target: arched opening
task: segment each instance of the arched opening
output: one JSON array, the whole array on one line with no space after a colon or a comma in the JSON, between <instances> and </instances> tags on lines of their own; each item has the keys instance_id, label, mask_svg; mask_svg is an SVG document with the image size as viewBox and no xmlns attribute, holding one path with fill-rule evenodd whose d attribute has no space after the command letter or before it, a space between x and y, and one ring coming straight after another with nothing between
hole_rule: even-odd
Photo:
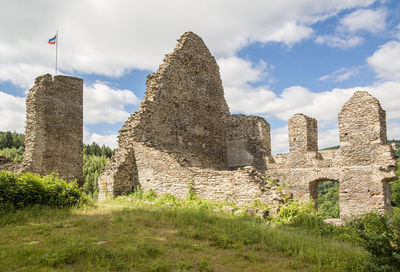
<instances>
[{"instance_id":1,"label":"arched opening","mask_svg":"<svg viewBox=\"0 0 400 272\"><path fill-rule=\"evenodd\" d=\"M317 180L310 183L310 193L311 197L314 201L315 205L315 208L318 212L324 219L331 218L340 218L339 192L339 183L334 180L330 180L325 179L321 180Z\"/></svg>"}]
</instances>

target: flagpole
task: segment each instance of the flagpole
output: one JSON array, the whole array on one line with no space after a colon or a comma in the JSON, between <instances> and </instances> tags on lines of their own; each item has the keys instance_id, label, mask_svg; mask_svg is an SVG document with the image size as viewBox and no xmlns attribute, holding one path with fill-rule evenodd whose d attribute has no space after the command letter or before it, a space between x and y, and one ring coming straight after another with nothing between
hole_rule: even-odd
<instances>
[{"instance_id":1,"label":"flagpole","mask_svg":"<svg viewBox=\"0 0 400 272\"><path fill-rule=\"evenodd\" d=\"M56 37L56 43L55 41L56 45L56 56L55 71L55 75L57 75L57 64L58 50L58 30L57 28Z\"/></svg>"}]
</instances>

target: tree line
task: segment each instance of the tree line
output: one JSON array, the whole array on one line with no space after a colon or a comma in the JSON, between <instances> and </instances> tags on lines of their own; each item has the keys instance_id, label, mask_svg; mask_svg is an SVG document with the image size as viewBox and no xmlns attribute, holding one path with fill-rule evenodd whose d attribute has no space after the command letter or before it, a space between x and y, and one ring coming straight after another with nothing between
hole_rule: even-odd
<instances>
[{"instance_id":1,"label":"tree line","mask_svg":"<svg viewBox=\"0 0 400 272\"><path fill-rule=\"evenodd\" d=\"M2 150L5 155L2 156L11 157L16 162L20 162L20 158L15 155L17 152L19 155L24 152L24 134L15 132L8 131L6 132L0 132L0 153ZM83 144L83 154L89 156L91 155L110 158L113 155L114 151L113 149L105 145L101 146L94 142L90 144Z\"/></svg>"}]
</instances>

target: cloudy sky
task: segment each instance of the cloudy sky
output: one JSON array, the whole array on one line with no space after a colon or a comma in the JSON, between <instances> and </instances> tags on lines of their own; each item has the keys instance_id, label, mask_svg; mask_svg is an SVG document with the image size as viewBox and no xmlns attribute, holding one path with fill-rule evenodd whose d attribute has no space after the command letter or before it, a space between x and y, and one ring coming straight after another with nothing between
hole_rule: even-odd
<instances>
[{"instance_id":1,"label":"cloudy sky","mask_svg":"<svg viewBox=\"0 0 400 272\"><path fill-rule=\"evenodd\" d=\"M144 96L146 76L157 69L165 54L173 50L177 38L186 31L192 31L201 36L219 64L227 101L232 113L243 113L263 116L271 125L273 153L286 152L288 148L287 121L293 114L300 112L318 119L320 148L338 144L337 115L342 105L357 90L366 90L379 99L387 114L389 139L400 139L400 2L396 0L300 0L246 0L151 0L147 1L131 0L63 0L0 0L0 131L11 130L23 133L25 118L25 98L36 77L45 73L54 73L55 46L46 43L59 29L59 73L81 77L84 81L84 141L88 143L93 141L115 147L117 134L123 123L137 108Z\"/></svg>"}]
</instances>

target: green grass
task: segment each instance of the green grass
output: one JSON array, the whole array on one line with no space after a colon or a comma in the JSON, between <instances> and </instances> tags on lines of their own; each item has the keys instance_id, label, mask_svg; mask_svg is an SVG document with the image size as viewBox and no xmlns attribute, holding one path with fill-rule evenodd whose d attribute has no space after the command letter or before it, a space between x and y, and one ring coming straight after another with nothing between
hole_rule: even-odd
<instances>
[{"instance_id":1,"label":"green grass","mask_svg":"<svg viewBox=\"0 0 400 272\"><path fill-rule=\"evenodd\" d=\"M329 236L322 236L306 229L272 226L259 219L222 213L213 213L204 201L188 201L168 207L164 204L156 204L148 201L124 198L99 203L95 206L70 209L56 209L37 206L11 213L0 211L0 271L359 271L368 255L363 249L353 245L337 241Z\"/></svg>"}]
</instances>

